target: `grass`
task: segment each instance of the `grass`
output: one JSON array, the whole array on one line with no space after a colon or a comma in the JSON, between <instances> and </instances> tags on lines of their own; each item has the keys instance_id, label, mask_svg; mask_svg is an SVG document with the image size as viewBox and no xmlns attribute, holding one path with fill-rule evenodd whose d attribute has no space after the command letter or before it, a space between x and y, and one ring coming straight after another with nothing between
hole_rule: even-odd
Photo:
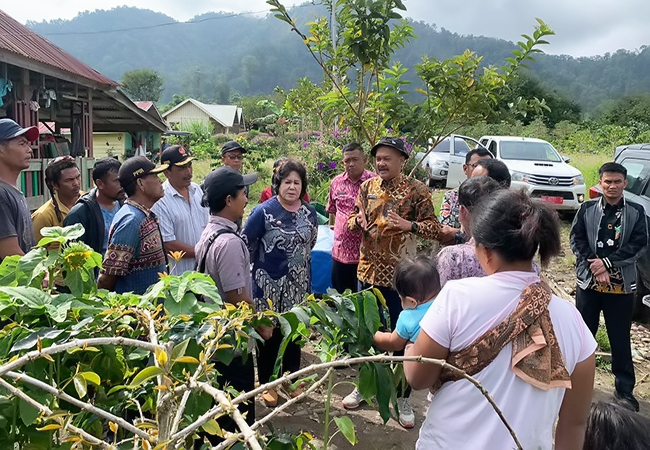
<instances>
[{"instance_id":1,"label":"grass","mask_svg":"<svg viewBox=\"0 0 650 450\"><path fill-rule=\"evenodd\" d=\"M608 155L601 154L577 153L575 154L566 154L571 159L570 164L580 170L585 178L585 183L588 189L598 183L599 178L598 175L598 170L602 164L612 160Z\"/></svg>"}]
</instances>

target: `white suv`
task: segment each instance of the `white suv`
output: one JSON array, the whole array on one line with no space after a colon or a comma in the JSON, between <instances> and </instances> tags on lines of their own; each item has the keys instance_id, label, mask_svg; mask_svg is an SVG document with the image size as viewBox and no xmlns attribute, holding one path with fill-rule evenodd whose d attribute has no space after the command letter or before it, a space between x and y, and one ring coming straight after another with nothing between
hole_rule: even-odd
<instances>
[{"instance_id":1,"label":"white suv","mask_svg":"<svg viewBox=\"0 0 650 450\"><path fill-rule=\"evenodd\" d=\"M557 210L564 210L577 211L586 197L586 187L584 177L579 170L568 164L569 159L561 157L551 144L541 139L507 136L482 136L479 141L484 146L498 159L504 162L510 171L512 178L512 188L524 188L530 193L531 197L538 198L548 203Z\"/></svg>"}]
</instances>

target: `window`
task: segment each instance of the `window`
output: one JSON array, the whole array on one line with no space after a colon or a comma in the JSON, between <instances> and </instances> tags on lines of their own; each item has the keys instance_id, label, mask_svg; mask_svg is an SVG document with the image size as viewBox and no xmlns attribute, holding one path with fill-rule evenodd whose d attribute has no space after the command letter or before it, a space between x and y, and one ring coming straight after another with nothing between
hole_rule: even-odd
<instances>
[{"instance_id":1,"label":"window","mask_svg":"<svg viewBox=\"0 0 650 450\"><path fill-rule=\"evenodd\" d=\"M551 145L545 142L517 141L501 141L501 151L500 155L501 159L520 160L541 161L548 162L560 162L563 160Z\"/></svg>"},{"instance_id":2,"label":"window","mask_svg":"<svg viewBox=\"0 0 650 450\"><path fill-rule=\"evenodd\" d=\"M645 160L630 158L626 158L621 161L621 164L627 169L627 178L628 184L626 188L627 191L635 194L639 194L643 188L650 174L650 160ZM647 189L645 190L644 195L648 196Z\"/></svg>"},{"instance_id":3,"label":"window","mask_svg":"<svg viewBox=\"0 0 650 450\"><path fill-rule=\"evenodd\" d=\"M459 137L454 137L454 153L456 156L460 156L464 157L471 150L469 146L465 140Z\"/></svg>"}]
</instances>

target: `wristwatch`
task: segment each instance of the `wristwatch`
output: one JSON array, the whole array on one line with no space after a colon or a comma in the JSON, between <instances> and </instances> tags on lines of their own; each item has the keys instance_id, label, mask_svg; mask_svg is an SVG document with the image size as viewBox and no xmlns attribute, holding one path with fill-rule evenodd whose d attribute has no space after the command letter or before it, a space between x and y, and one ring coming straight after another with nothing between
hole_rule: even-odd
<instances>
[{"instance_id":1,"label":"wristwatch","mask_svg":"<svg viewBox=\"0 0 650 450\"><path fill-rule=\"evenodd\" d=\"M416 233L418 232L418 227L419 229L417 222L413 221L411 223L411 232Z\"/></svg>"}]
</instances>

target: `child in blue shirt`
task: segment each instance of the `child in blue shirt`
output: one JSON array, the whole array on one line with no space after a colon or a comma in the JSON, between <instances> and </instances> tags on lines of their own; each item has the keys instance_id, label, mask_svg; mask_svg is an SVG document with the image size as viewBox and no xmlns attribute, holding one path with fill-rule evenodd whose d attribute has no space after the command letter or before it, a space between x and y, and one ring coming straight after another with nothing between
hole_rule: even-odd
<instances>
[{"instance_id":1,"label":"child in blue shirt","mask_svg":"<svg viewBox=\"0 0 650 450\"><path fill-rule=\"evenodd\" d=\"M439 274L437 268L437 259L432 256L420 255L413 258L409 257L402 259L396 268L393 282L394 288L400 296L403 309L398 318L395 329L391 332L376 332L374 339L374 344L381 349L387 351L396 351L403 350L409 342L414 343L420 331L420 322L435 298L441 290Z\"/></svg>"}]
</instances>

